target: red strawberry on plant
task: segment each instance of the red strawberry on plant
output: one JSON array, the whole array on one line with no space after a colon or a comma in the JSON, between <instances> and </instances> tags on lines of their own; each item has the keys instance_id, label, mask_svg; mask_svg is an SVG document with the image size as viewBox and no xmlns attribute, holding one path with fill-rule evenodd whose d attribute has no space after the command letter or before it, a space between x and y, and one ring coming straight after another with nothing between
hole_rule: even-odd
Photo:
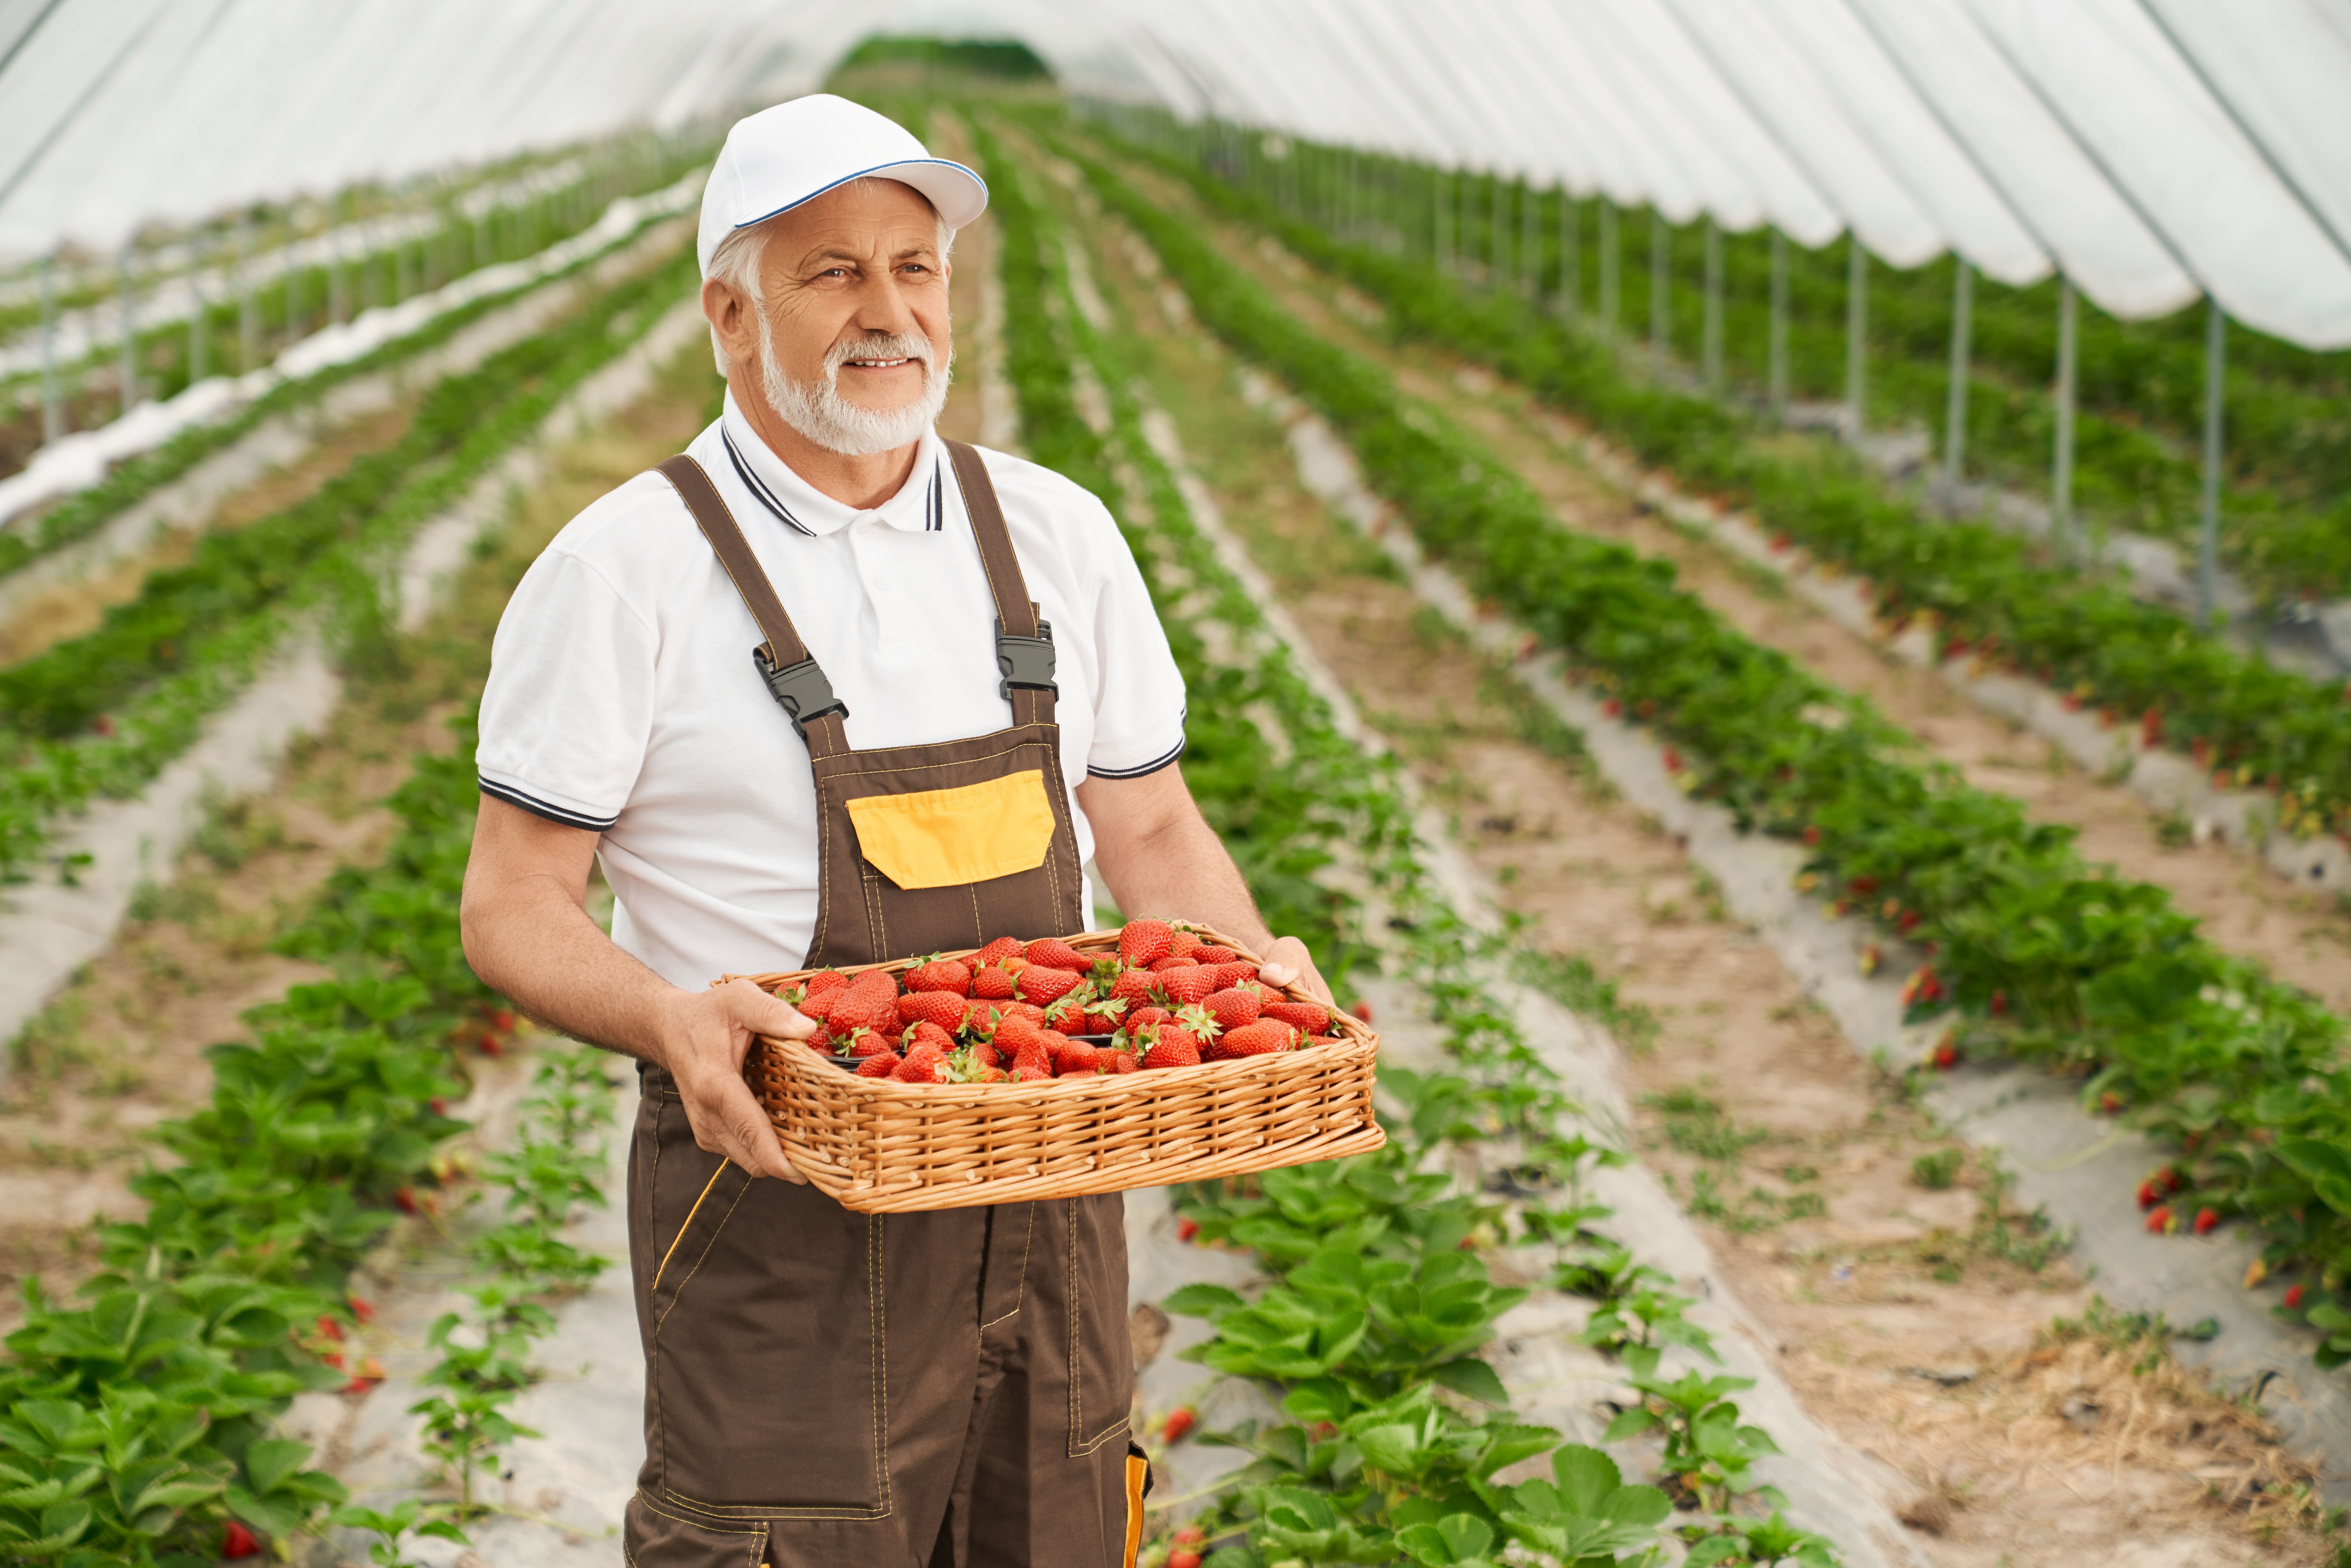
<instances>
[{"instance_id":1,"label":"red strawberry on plant","mask_svg":"<svg viewBox=\"0 0 2351 1568\"><path fill-rule=\"evenodd\" d=\"M1947 1040L1935 1046L1930 1059L1933 1066L1939 1071L1949 1071L1957 1065L1959 1060L1959 1054L1956 1047Z\"/></svg>"},{"instance_id":2,"label":"red strawberry on plant","mask_svg":"<svg viewBox=\"0 0 2351 1568\"><path fill-rule=\"evenodd\" d=\"M2297 1310L2301 1307L2305 1292L2305 1286L2300 1281L2290 1286L2284 1293L2283 1303L2289 1310Z\"/></svg>"},{"instance_id":3,"label":"red strawberry on plant","mask_svg":"<svg viewBox=\"0 0 2351 1568\"><path fill-rule=\"evenodd\" d=\"M1359 1021L1368 1026L1373 1022L1373 1006L1367 998L1359 998L1350 1009L1351 1013Z\"/></svg>"},{"instance_id":4,"label":"red strawberry on plant","mask_svg":"<svg viewBox=\"0 0 2351 1568\"><path fill-rule=\"evenodd\" d=\"M967 996L972 977L972 969L960 960L934 958L909 970L904 977L908 992L946 992L959 996Z\"/></svg>"},{"instance_id":5,"label":"red strawberry on plant","mask_svg":"<svg viewBox=\"0 0 2351 1568\"><path fill-rule=\"evenodd\" d=\"M2191 1225L2194 1234L2200 1236L2208 1234L2220 1224L2220 1216L2215 1208L2209 1207L2199 1207Z\"/></svg>"},{"instance_id":6,"label":"red strawberry on plant","mask_svg":"<svg viewBox=\"0 0 2351 1568\"><path fill-rule=\"evenodd\" d=\"M240 1560L256 1556L260 1551L259 1543L251 1530L240 1521L230 1520L224 1527L220 1554L225 1560Z\"/></svg>"},{"instance_id":7,"label":"red strawberry on plant","mask_svg":"<svg viewBox=\"0 0 2351 1568\"><path fill-rule=\"evenodd\" d=\"M2158 1206L2147 1214L2145 1223L2146 1230L2155 1234L2168 1234L2177 1228L2176 1219L2168 1206Z\"/></svg>"},{"instance_id":8,"label":"red strawberry on plant","mask_svg":"<svg viewBox=\"0 0 2351 1568\"><path fill-rule=\"evenodd\" d=\"M392 1196L393 1205L404 1214L414 1215L419 1212L419 1206L413 1189L405 1186L395 1190Z\"/></svg>"},{"instance_id":9,"label":"red strawberry on plant","mask_svg":"<svg viewBox=\"0 0 2351 1568\"><path fill-rule=\"evenodd\" d=\"M1219 1031L1239 1028L1258 1021L1263 1003L1254 991L1235 988L1217 991L1205 998L1200 1006Z\"/></svg>"},{"instance_id":10,"label":"red strawberry on plant","mask_svg":"<svg viewBox=\"0 0 2351 1568\"><path fill-rule=\"evenodd\" d=\"M1066 969L1084 974L1091 968L1093 960L1060 938L1049 937L1036 940L1028 945L1024 955L1031 964L1060 969Z\"/></svg>"},{"instance_id":11,"label":"red strawberry on plant","mask_svg":"<svg viewBox=\"0 0 2351 1568\"><path fill-rule=\"evenodd\" d=\"M1179 1407L1169 1415L1163 1427L1162 1437L1164 1443L1172 1444L1180 1440L1194 1427L1196 1418L1193 1406L1186 1406Z\"/></svg>"},{"instance_id":12,"label":"red strawberry on plant","mask_svg":"<svg viewBox=\"0 0 2351 1568\"><path fill-rule=\"evenodd\" d=\"M880 1053L867 1057L860 1062L854 1072L858 1077L885 1079L893 1078L904 1060L894 1052L885 1051Z\"/></svg>"},{"instance_id":13,"label":"red strawberry on plant","mask_svg":"<svg viewBox=\"0 0 2351 1568\"><path fill-rule=\"evenodd\" d=\"M1200 1229L1199 1223L1194 1219L1187 1218L1179 1220L1177 1228L1179 1242L1190 1243L1198 1234Z\"/></svg>"},{"instance_id":14,"label":"red strawberry on plant","mask_svg":"<svg viewBox=\"0 0 2351 1568\"><path fill-rule=\"evenodd\" d=\"M2137 1198L2138 1206L2143 1211L2152 1209L2162 1198L2156 1180L2149 1179L2141 1181L2137 1190Z\"/></svg>"},{"instance_id":15,"label":"red strawberry on plant","mask_svg":"<svg viewBox=\"0 0 2351 1568\"><path fill-rule=\"evenodd\" d=\"M361 1325L372 1323L375 1313L371 1301L353 1296L347 1299L355 1317Z\"/></svg>"},{"instance_id":16,"label":"red strawberry on plant","mask_svg":"<svg viewBox=\"0 0 2351 1568\"><path fill-rule=\"evenodd\" d=\"M1296 1043L1297 1032L1293 1027L1278 1019L1261 1019L1258 1022L1227 1032L1219 1041L1221 1054L1228 1059L1290 1051Z\"/></svg>"},{"instance_id":17,"label":"red strawberry on plant","mask_svg":"<svg viewBox=\"0 0 2351 1568\"><path fill-rule=\"evenodd\" d=\"M1320 1003L1276 999L1261 1003L1259 1016L1289 1023L1307 1034L1320 1034L1328 1028L1332 1017L1330 1009Z\"/></svg>"},{"instance_id":18,"label":"red strawberry on plant","mask_svg":"<svg viewBox=\"0 0 2351 1568\"><path fill-rule=\"evenodd\" d=\"M1083 982L1082 975L1077 970L1051 968L1032 964L1018 977L1018 993L1020 998L1040 1007L1047 1008L1075 991Z\"/></svg>"},{"instance_id":19,"label":"red strawberry on plant","mask_svg":"<svg viewBox=\"0 0 2351 1568\"><path fill-rule=\"evenodd\" d=\"M1165 921L1145 918L1128 921L1119 933L1118 946L1121 958L1132 967L1147 967L1174 952L1175 928Z\"/></svg>"},{"instance_id":20,"label":"red strawberry on plant","mask_svg":"<svg viewBox=\"0 0 2351 1568\"><path fill-rule=\"evenodd\" d=\"M1000 937L980 948L971 960L973 969L999 965L1004 959L1021 956L1026 945L1015 938Z\"/></svg>"}]
</instances>

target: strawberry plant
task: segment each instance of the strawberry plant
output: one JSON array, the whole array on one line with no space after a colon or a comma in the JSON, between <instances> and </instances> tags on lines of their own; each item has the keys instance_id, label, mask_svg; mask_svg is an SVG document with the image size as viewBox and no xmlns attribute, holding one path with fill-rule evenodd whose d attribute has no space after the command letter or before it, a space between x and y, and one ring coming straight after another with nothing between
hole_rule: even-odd
<instances>
[{"instance_id":1,"label":"strawberry plant","mask_svg":"<svg viewBox=\"0 0 2351 1568\"><path fill-rule=\"evenodd\" d=\"M1307 935L1327 976L1354 962L1388 964L1425 997L1455 1061L1447 1071L1396 1076L1399 1113L1384 1118L1392 1142L1381 1154L1189 1189L1178 1200L1189 1238L1251 1248L1272 1277L1253 1297L1199 1284L1173 1294L1167 1309L1207 1317L1217 1333L1191 1354L1213 1368L1261 1380L1281 1406L1282 1420L1190 1438L1240 1447L1251 1456L1206 1514L1197 1541L1221 1568L1283 1562L1475 1563L1527 1554L1591 1564L1646 1560L1670 1507L1656 1488L1625 1487L1607 1458L1510 1416L1508 1389L1477 1350L1523 1291L1493 1283L1482 1252L1504 1242L1573 1245L1594 1255L1579 1281L1603 1296L1655 1286L1656 1276L1608 1255L1586 1228L1604 1213L1583 1199L1579 1177L1604 1152L1571 1126L1575 1108L1480 976L1503 967L1505 943L1473 933L1432 889L1391 760L1374 761L1346 739L1192 517L1168 467L1144 437L1132 349L1089 324L1070 296L1050 227L996 137L979 139L1000 225L1015 379L1030 452L1069 452L1130 499L1120 514L1192 693L1186 774L1206 812L1227 830L1272 923ZM1388 919L1374 944L1356 899L1311 879L1342 843L1372 881ZM1089 362L1110 406L1106 433L1084 424L1071 386L1071 350ZM1661 1296L1637 1320L1664 1342L1703 1346L1704 1335ZM1477 1152L1501 1155L1500 1197L1444 1173ZM1551 1453L1555 1481L1502 1485L1500 1470ZM1275 768L1258 725L1229 717L1249 709L1270 716L1290 752ZM1319 859L1294 871L1259 849L1302 838ZM1216 766L1228 755L1247 758L1247 770Z\"/></svg>"},{"instance_id":2,"label":"strawberry plant","mask_svg":"<svg viewBox=\"0 0 2351 1568\"><path fill-rule=\"evenodd\" d=\"M2216 1212L2245 1214L2268 1233L2272 1264L2298 1261L2339 1292L2351 1270L2351 1196L2339 1207L2285 1149L2351 1149L2351 1079L2341 1060L2342 1024L2309 997L2209 945L2164 893L2082 863L2066 830L2031 823L2015 802L1972 789L1950 768L1920 762L1916 742L1862 702L1826 686L1785 656L1750 642L1675 583L1671 567L1571 530L1484 445L1427 408L1408 402L1379 368L1309 330L1216 248L1189 218L1144 197L1106 166L1074 153L1099 199L1149 241L1203 321L1244 354L1279 372L1351 441L1368 479L1391 499L1430 551L1574 663L1577 679L1615 699L1679 749L1698 796L1722 803L1743 827L1802 839L1811 852L1806 872L1839 902L1935 950L1907 989L1914 1019L1958 1011L1958 1049L2009 1050L2084 1075L2091 1103L2109 1102L2194 1156L2193 1183Z\"/></svg>"}]
</instances>

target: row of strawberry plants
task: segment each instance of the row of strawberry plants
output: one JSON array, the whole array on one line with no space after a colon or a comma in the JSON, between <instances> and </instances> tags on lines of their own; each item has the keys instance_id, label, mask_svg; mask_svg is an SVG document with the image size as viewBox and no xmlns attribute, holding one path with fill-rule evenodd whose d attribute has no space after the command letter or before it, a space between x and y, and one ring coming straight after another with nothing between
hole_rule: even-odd
<instances>
[{"instance_id":1,"label":"row of strawberry plants","mask_svg":"<svg viewBox=\"0 0 2351 1568\"><path fill-rule=\"evenodd\" d=\"M1255 136L1222 127L1179 127L1162 114L1120 108L1112 120L1162 147L1173 146L1323 230L1418 257L1457 255L1456 274L1545 297L1544 309L1565 314L1564 288L1585 321L1597 321L1603 248L1593 203L1578 204L1573 250L1565 247L1560 195L1495 176L1442 173L1426 165L1292 141L1270 160ZM2228 350L2226 423L2230 474L2223 559L2273 598L2351 591L2351 537L2344 497L2351 450L2341 412L2351 355L2312 352L2232 325ZM2201 480L2197 454L2203 415L2205 319L2199 308L2156 322L2118 322L2085 302L2080 323L2074 505L2082 517L2186 542L2193 538ZM2054 440L2055 280L2017 289L1980 278L1975 288L1966 452L1971 467L2035 493L2045 487ZM1948 256L1911 271L1874 267L1868 293L1868 416L1873 424L1907 422L1941 432L1947 416L1953 264ZM1792 395L1843 400L1850 238L1815 249L1787 246L1788 364ZM1726 372L1759 392L1768 382L1771 240L1761 232L1719 236L1723 286L1722 350ZM1705 245L1690 225L1666 226L1667 347L1691 363L1702 361ZM1623 211L1616 330L1641 340L1652 324L1654 214ZM1467 220L1440 247L1433 209L1441 192Z\"/></svg>"},{"instance_id":2,"label":"row of strawberry plants","mask_svg":"<svg viewBox=\"0 0 2351 1568\"><path fill-rule=\"evenodd\" d=\"M1226 833L1272 922L1309 936L1327 973L1384 960L1426 998L1459 1070L1421 1074L1384 1067L1391 1144L1382 1154L1184 1190L1178 1206L1195 1239L1249 1249L1270 1278L1253 1298L1203 1285L1179 1290L1167 1308L1210 1319L1215 1334L1193 1354L1217 1372L1257 1381L1281 1409L1276 1420L1205 1437L1247 1448L1251 1458L1169 1545L1167 1564L1244 1568L1278 1562L1488 1563L1510 1546L1514 1560L1598 1565L1646 1562L1667 1533L1684 1542L1694 1563L1833 1563L1828 1542L1735 1503L1780 1500L1750 1471L1775 1447L1738 1415L1739 1377L1660 1372L1667 1343L1712 1353L1667 1280L1597 1234L1607 1210L1583 1200L1581 1182L1594 1161L1620 1161L1572 1129L1578 1111L1481 977L1499 956L1434 891L1393 768L1350 743L1189 513L1175 477L1144 436L1135 379L1148 369L1131 343L1093 329L1077 309L1052 245L1060 236L995 137L978 135L999 227L1011 377L1031 452L1126 504L1120 523L1144 571L1191 693L1186 774L1203 808ZM1706 1512L1667 1532L1674 1501L1660 1488L1625 1484L1609 1456L1512 1416L1508 1392L1478 1351L1524 1291L1494 1285L1481 1251L1518 1243L1558 1248L1553 1284L1599 1301L1586 1343L1620 1353L1637 1400L1608 1433L1611 1442L1655 1427L1669 1481ZM1367 941L1365 908L1314 877L1343 842L1348 858L1371 876L1389 935ZM1101 434L1081 418L1071 356L1082 357L1105 390L1112 426ZM1464 1157L1489 1160L1488 1186L1432 1173ZM1549 1454L1551 1477L1506 1484L1500 1472ZM1252 714L1271 717L1288 753L1279 759ZM1308 845L1308 863L1268 863L1282 845Z\"/></svg>"},{"instance_id":3,"label":"row of strawberry plants","mask_svg":"<svg viewBox=\"0 0 2351 1568\"><path fill-rule=\"evenodd\" d=\"M2080 861L2066 830L2032 823L2013 801L1972 789L1950 768L1921 761L1916 742L1862 701L1826 685L1784 655L1750 642L1676 583L1671 566L1563 528L1536 493L1472 436L1401 395L1385 371L1310 330L1201 232L1195 218L1148 197L1112 169L1074 151L1101 200L1150 242L1210 329L1286 380L1350 440L1372 483L1396 506L1426 546L1489 599L1570 657L1580 677L1671 741L1667 761L1698 795L1723 802L1743 827L1799 838L1811 849L1810 874L1849 907L1925 946L1932 960L1911 981L1917 1017L1958 1009L1955 1046L2032 1056L2086 1077L2085 1097L2178 1144L2179 1212L2247 1216L2266 1232L2268 1265L2307 1269L2320 1286L2299 1309L2328 1334L2321 1357L2331 1364L2351 1354L2351 1320L2342 1292L2351 1268L2351 1077L2341 1063L2342 1024L2310 998L2208 944L2161 890L2124 881Z\"/></svg>"},{"instance_id":4,"label":"row of strawberry plants","mask_svg":"<svg viewBox=\"0 0 2351 1568\"><path fill-rule=\"evenodd\" d=\"M0 577L18 570L37 559L91 535L123 510L164 486L269 420L311 408L332 388L356 378L382 372L444 343L474 322L528 294L572 278L602 258L591 256L542 278L472 300L355 360L280 383L226 419L186 428L159 447L118 464L99 484L77 493L19 525L0 530Z\"/></svg>"},{"instance_id":5,"label":"row of strawberry plants","mask_svg":"<svg viewBox=\"0 0 2351 1568\"><path fill-rule=\"evenodd\" d=\"M446 378L429 392L407 432L389 449L363 456L310 497L263 520L202 539L188 565L152 574L135 601L109 611L99 627L0 674L0 875L19 880L47 843L55 819L99 796L132 792L191 744L204 718L235 695L298 615L334 607L350 637L380 636L382 562L418 525L451 503L532 432L568 391L626 349L691 282L691 256L681 255L607 290L561 325L503 350L472 371Z\"/></svg>"},{"instance_id":6,"label":"row of strawberry plants","mask_svg":"<svg viewBox=\"0 0 2351 1568\"><path fill-rule=\"evenodd\" d=\"M152 1164L130 1183L146 1214L98 1229L99 1271L69 1305L28 1284L25 1325L9 1336L0 1381L0 1562L191 1567L320 1526L347 1498L301 1442L271 1435L273 1420L305 1388L364 1393L383 1373L357 1349L373 1305L350 1292L352 1274L402 1212L440 1207L436 1187L458 1170L443 1145L466 1126L445 1113L468 1076L456 1048L507 1023L462 959L455 919L475 796L469 744L452 756L424 758L389 804L402 825L381 865L340 872L319 906L280 946L338 971L245 1015L250 1040L210 1049L215 1083L204 1109L156 1131L166 1163ZM572 1206L593 1194L611 1092L587 1051L549 1061L516 1151L491 1160L488 1174L507 1191L508 1218L473 1247L488 1281L471 1290L474 1312L432 1330L444 1359L425 1378L427 1444L460 1475L458 1506L333 1514L359 1530L448 1531L473 1501L463 1482L503 1429L498 1411L526 1380L516 1346L546 1322L537 1298L590 1278L601 1260L579 1255L556 1235Z\"/></svg>"}]
</instances>

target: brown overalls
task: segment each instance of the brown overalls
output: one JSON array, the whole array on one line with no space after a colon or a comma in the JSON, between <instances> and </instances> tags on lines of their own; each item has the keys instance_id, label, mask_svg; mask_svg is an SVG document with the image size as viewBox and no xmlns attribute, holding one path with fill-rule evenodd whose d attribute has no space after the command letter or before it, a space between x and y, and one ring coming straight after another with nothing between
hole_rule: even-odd
<instances>
[{"instance_id":1,"label":"brown overalls","mask_svg":"<svg viewBox=\"0 0 2351 1568\"><path fill-rule=\"evenodd\" d=\"M888 1216L853 1214L811 1186L758 1178L697 1147L669 1075L647 1065L630 1158L632 1266L646 1361L646 1458L625 1519L624 1550L635 1568L1113 1568L1134 1562L1147 1471L1128 1437L1132 1387L1122 1201L1118 1195ZM808 743L823 831L820 915L808 966L863 963L1078 930L1082 917L1081 876L1053 721L1050 628L1039 625L994 492L976 451L948 443L999 618L998 658L1014 725L977 738L867 751L848 748L838 704L706 475L684 455L663 464L761 627L760 670ZM1041 864L958 885L900 887L861 855L850 801L963 789L1018 790L1033 812L1032 782L1049 801L1053 825Z\"/></svg>"}]
</instances>

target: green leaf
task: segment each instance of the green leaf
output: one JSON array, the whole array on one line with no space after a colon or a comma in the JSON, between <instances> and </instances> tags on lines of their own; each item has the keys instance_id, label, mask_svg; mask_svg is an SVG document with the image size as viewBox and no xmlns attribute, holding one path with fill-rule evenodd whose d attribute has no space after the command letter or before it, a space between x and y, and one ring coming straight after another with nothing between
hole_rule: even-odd
<instances>
[{"instance_id":1,"label":"green leaf","mask_svg":"<svg viewBox=\"0 0 2351 1568\"><path fill-rule=\"evenodd\" d=\"M1181 1287L1165 1298L1161 1304L1164 1310L1173 1314L1205 1318L1244 1307L1247 1303L1238 1292L1223 1286L1206 1283L1192 1283Z\"/></svg>"},{"instance_id":2,"label":"green leaf","mask_svg":"<svg viewBox=\"0 0 2351 1568\"><path fill-rule=\"evenodd\" d=\"M244 1460L248 1485L255 1495L265 1497L278 1490L281 1485L308 1459L313 1450L309 1444L287 1439L266 1439L248 1445Z\"/></svg>"},{"instance_id":3,"label":"green leaf","mask_svg":"<svg viewBox=\"0 0 2351 1568\"><path fill-rule=\"evenodd\" d=\"M1489 1404L1506 1406L1510 1403L1509 1395L1499 1375L1489 1363L1474 1357L1464 1357L1433 1368L1428 1375L1433 1380L1451 1389Z\"/></svg>"},{"instance_id":4,"label":"green leaf","mask_svg":"<svg viewBox=\"0 0 2351 1568\"><path fill-rule=\"evenodd\" d=\"M1603 1435L1603 1442L1613 1444L1648 1430L1656 1424L1656 1419L1646 1408L1636 1406L1623 1411L1614 1418Z\"/></svg>"}]
</instances>

